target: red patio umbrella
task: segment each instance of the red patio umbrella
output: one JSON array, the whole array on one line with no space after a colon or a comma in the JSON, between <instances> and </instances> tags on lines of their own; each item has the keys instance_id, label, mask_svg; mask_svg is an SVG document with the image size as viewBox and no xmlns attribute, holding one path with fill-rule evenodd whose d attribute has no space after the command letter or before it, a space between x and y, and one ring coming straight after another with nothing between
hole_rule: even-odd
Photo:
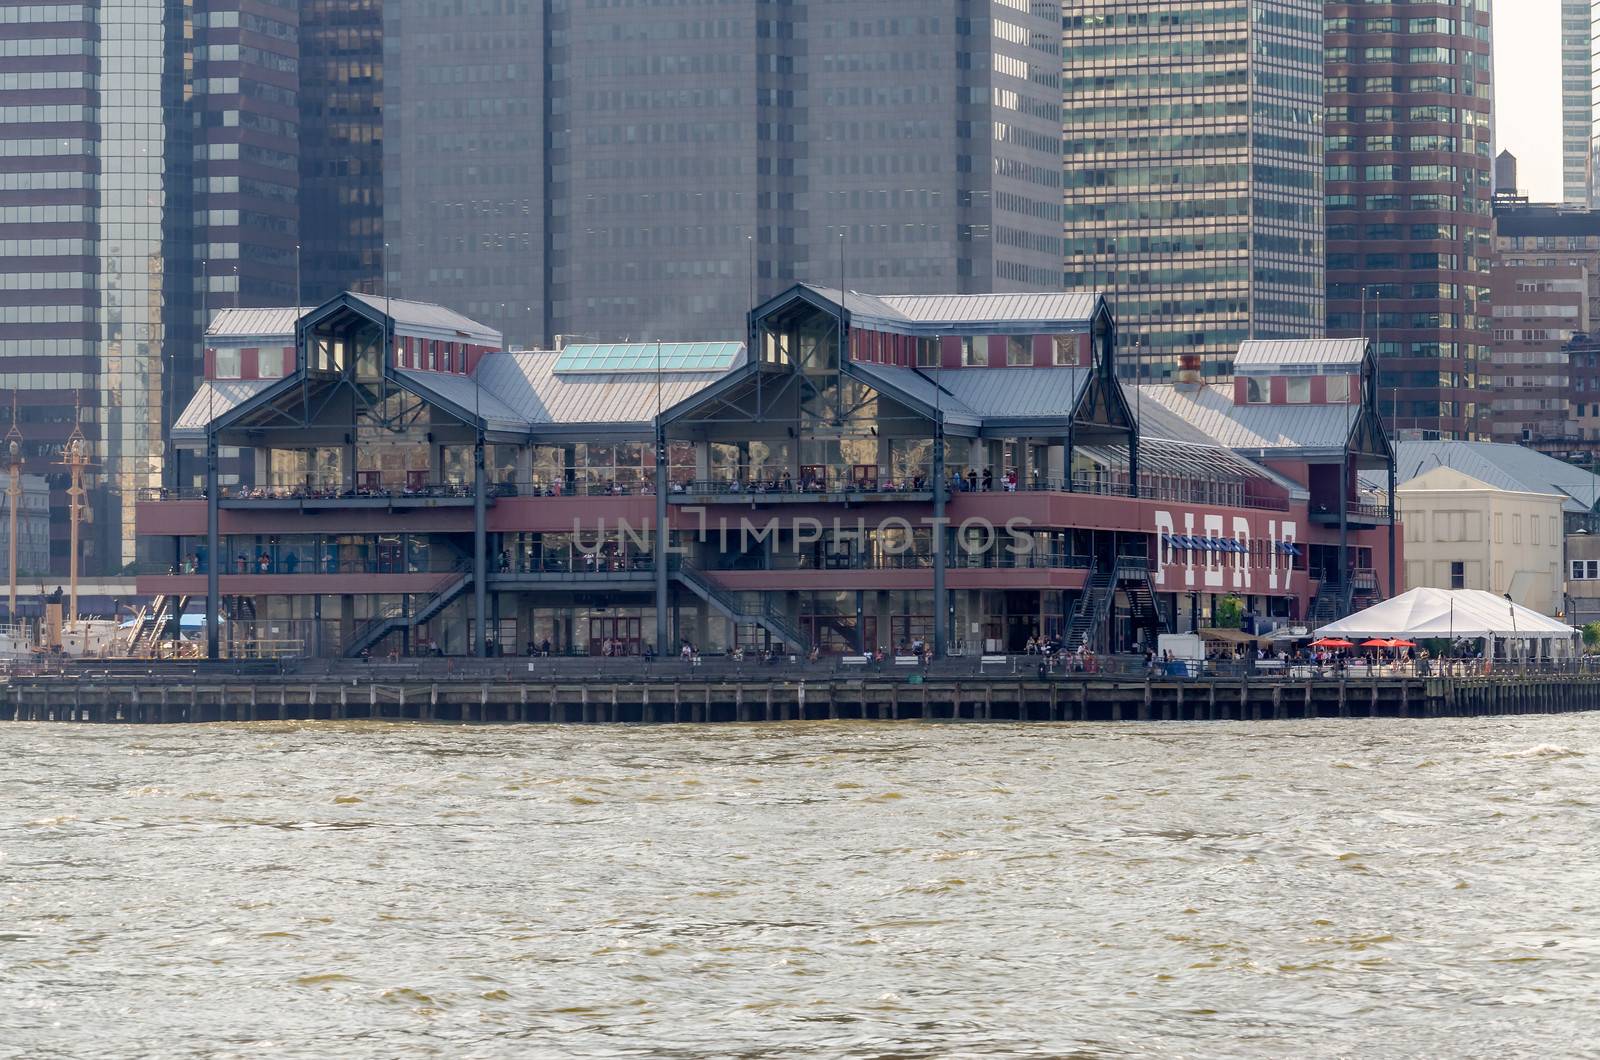
<instances>
[{"instance_id":1,"label":"red patio umbrella","mask_svg":"<svg viewBox=\"0 0 1600 1060\"><path fill-rule=\"evenodd\" d=\"M1323 638L1312 642L1311 647L1340 648L1350 648L1355 646L1352 642L1339 638Z\"/></svg>"},{"instance_id":2,"label":"red patio umbrella","mask_svg":"<svg viewBox=\"0 0 1600 1060\"><path fill-rule=\"evenodd\" d=\"M1390 646L1398 648L1404 648L1417 647L1416 643L1408 640L1397 639L1390 642Z\"/></svg>"},{"instance_id":3,"label":"red patio umbrella","mask_svg":"<svg viewBox=\"0 0 1600 1060\"><path fill-rule=\"evenodd\" d=\"M1374 639L1361 643L1361 647L1391 648L1396 646L1393 641L1382 639Z\"/></svg>"}]
</instances>

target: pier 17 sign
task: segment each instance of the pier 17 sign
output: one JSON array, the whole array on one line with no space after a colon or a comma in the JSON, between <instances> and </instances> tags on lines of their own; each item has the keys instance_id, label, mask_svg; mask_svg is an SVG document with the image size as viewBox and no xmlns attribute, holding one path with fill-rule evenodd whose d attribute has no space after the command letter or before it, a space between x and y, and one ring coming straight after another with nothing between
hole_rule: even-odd
<instances>
[{"instance_id":1,"label":"pier 17 sign","mask_svg":"<svg viewBox=\"0 0 1600 1060\"><path fill-rule=\"evenodd\" d=\"M1175 512L1158 510L1154 514L1157 554L1151 577L1155 584L1170 592L1188 589L1290 593L1292 588L1298 526L1294 520L1188 511Z\"/></svg>"}]
</instances>

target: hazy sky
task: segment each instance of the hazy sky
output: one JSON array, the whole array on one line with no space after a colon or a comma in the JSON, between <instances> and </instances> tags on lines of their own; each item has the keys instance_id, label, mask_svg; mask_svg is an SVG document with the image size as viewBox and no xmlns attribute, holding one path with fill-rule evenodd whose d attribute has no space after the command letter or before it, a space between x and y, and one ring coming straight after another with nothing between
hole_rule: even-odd
<instances>
[{"instance_id":1,"label":"hazy sky","mask_svg":"<svg viewBox=\"0 0 1600 1060\"><path fill-rule=\"evenodd\" d=\"M1509 149L1518 159L1520 188L1536 201L1560 201L1562 197L1561 152L1559 0L1496 0L1494 18L1496 150Z\"/></svg>"}]
</instances>

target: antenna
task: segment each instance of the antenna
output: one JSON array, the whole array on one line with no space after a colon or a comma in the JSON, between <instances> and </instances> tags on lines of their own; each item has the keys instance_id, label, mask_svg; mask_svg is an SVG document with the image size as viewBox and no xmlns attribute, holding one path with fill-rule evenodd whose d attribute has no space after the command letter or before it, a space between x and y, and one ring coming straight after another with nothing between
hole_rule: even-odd
<instances>
[{"instance_id":1,"label":"antenna","mask_svg":"<svg viewBox=\"0 0 1600 1060\"><path fill-rule=\"evenodd\" d=\"M78 606L80 528L85 491L83 485L83 472L91 467L88 444L81 430L81 392L75 392L74 426L59 465L68 468L72 482L67 492L70 503L70 532L69 551L70 599L68 621L76 626Z\"/></svg>"}]
</instances>

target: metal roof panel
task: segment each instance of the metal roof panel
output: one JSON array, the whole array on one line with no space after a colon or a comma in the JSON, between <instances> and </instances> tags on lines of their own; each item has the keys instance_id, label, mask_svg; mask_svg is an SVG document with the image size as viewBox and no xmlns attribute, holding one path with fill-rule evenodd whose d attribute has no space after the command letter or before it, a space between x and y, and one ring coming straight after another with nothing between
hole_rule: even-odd
<instances>
[{"instance_id":1,"label":"metal roof panel","mask_svg":"<svg viewBox=\"0 0 1600 1060\"><path fill-rule=\"evenodd\" d=\"M361 301L381 313L386 313L394 322L397 330L410 335L433 338L456 339L466 338L480 344L498 347L502 346L502 334L496 330L440 305L397 298L392 299L358 292L346 292L351 297Z\"/></svg>"},{"instance_id":2,"label":"metal roof panel","mask_svg":"<svg viewBox=\"0 0 1600 1060\"><path fill-rule=\"evenodd\" d=\"M234 338L281 338L292 342L295 336L297 320L315 307L276 307L272 308L228 308L217 311L212 317L205 334L206 340Z\"/></svg>"},{"instance_id":3,"label":"metal roof panel","mask_svg":"<svg viewBox=\"0 0 1600 1060\"><path fill-rule=\"evenodd\" d=\"M1360 366L1366 355L1369 340L1357 337L1287 340L1247 340L1242 343L1234 359L1235 371L1241 374L1260 373L1283 367L1334 367L1347 368Z\"/></svg>"},{"instance_id":4,"label":"metal roof panel","mask_svg":"<svg viewBox=\"0 0 1600 1060\"><path fill-rule=\"evenodd\" d=\"M1139 406L1154 402L1215 444L1238 450L1342 450L1346 445L1361 409L1354 405L1234 405L1232 390L1202 385L1151 384L1138 387L1132 403Z\"/></svg>"}]
</instances>

